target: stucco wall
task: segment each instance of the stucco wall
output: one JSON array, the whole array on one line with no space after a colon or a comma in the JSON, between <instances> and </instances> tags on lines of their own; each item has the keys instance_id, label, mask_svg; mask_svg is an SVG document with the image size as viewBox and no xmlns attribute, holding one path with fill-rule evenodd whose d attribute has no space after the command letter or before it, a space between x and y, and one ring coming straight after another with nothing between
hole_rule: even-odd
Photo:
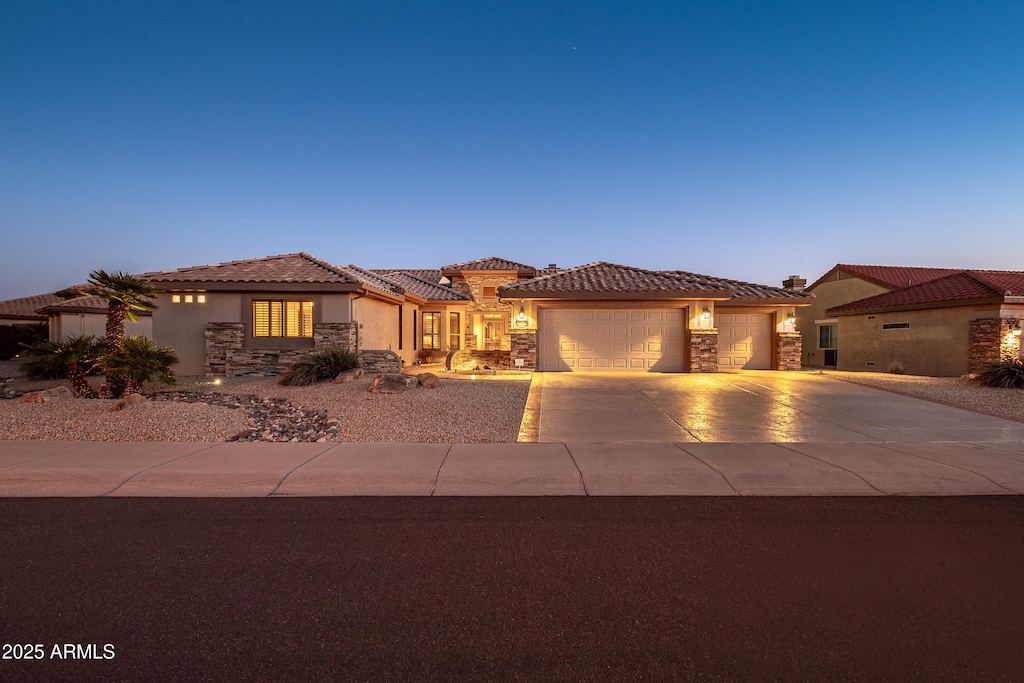
<instances>
[{"instance_id":1,"label":"stucco wall","mask_svg":"<svg viewBox=\"0 0 1024 683\"><path fill-rule=\"evenodd\" d=\"M170 293L164 292L157 299L158 308L153 314L153 337L159 345L173 347L179 358L179 363L174 369L179 376L203 375L205 371L206 353L206 326L208 322L242 322L241 293L206 292L207 303L172 303Z\"/></svg>"},{"instance_id":2,"label":"stucco wall","mask_svg":"<svg viewBox=\"0 0 1024 683\"><path fill-rule=\"evenodd\" d=\"M398 305L366 297L353 300L353 318L359 325L359 343L360 349L392 350L398 352ZM406 313L413 311L417 308L407 301L403 306ZM404 343L402 353L407 350ZM405 328L412 325L402 324Z\"/></svg>"},{"instance_id":3,"label":"stucco wall","mask_svg":"<svg viewBox=\"0 0 1024 683\"><path fill-rule=\"evenodd\" d=\"M824 360L823 354L818 348L818 330L815 321L836 316L825 312L829 308L886 292L888 289L861 279L847 276L843 279L826 281L809 291L816 295L810 306L796 309L796 329L801 333L802 353L802 362L805 367L822 367ZM838 341L838 357L841 361L843 354L843 337L840 330Z\"/></svg>"},{"instance_id":4,"label":"stucco wall","mask_svg":"<svg viewBox=\"0 0 1024 683\"><path fill-rule=\"evenodd\" d=\"M892 361L901 361L908 374L938 376L959 376L968 372L969 354L969 324L971 319L1000 317L998 306L967 306L961 307L915 311L879 313L870 315L840 316L838 324L839 353L838 370L886 372ZM882 324L909 323L911 327L900 329L883 329Z\"/></svg>"}]
</instances>

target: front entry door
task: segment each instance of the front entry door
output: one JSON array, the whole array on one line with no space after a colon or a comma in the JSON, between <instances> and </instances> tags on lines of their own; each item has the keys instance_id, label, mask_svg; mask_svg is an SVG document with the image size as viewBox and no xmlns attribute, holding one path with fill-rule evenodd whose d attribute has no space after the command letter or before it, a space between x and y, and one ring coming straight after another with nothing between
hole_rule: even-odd
<instances>
[{"instance_id":1,"label":"front entry door","mask_svg":"<svg viewBox=\"0 0 1024 683\"><path fill-rule=\"evenodd\" d=\"M499 314L498 317L492 318L485 315L483 323L484 341L484 350L501 350L502 342L505 332L504 317Z\"/></svg>"}]
</instances>

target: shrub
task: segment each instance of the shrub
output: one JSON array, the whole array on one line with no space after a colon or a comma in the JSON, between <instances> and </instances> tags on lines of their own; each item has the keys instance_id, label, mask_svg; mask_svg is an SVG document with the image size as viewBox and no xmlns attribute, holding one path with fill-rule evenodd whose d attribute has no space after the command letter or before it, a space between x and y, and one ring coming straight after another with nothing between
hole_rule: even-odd
<instances>
[{"instance_id":1,"label":"shrub","mask_svg":"<svg viewBox=\"0 0 1024 683\"><path fill-rule=\"evenodd\" d=\"M905 374L906 372L904 364L898 360L893 360L888 367L888 372L892 374L901 375Z\"/></svg>"},{"instance_id":2,"label":"shrub","mask_svg":"<svg viewBox=\"0 0 1024 683\"><path fill-rule=\"evenodd\" d=\"M278 383L284 385L304 386L332 380L343 371L358 368L360 364L358 353L344 348L334 348L312 353L301 357L279 378Z\"/></svg>"},{"instance_id":3,"label":"shrub","mask_svg":"<svg viewBox=\"0 0 1024 683\"><path fill-rule=\"evenodd\" d=\"M171 347L158 347L155 341L143 335L133 335L123 339L122 348L115 353L106 355L98 362L109 376L117 375L123 378L125 386L124 393L138 393L142 388L143 384L157 378L167 384L176 384L176 377L172 366L180 361Z\"/></svg>"},{"instance_id":4,"label":"shrub","mask_svg":"<svg viewBox=\"0 0 1024 683\"><path fill-rule=\"evenodd\" d=\"M90 335L88 336L68 337L57 342L43 341L30 345L22 344L26 354L34 358L22 367L27 376L36 379L67 379L69 366L74 365L84 373L89 374L98 371L98 362L103 353L103 340Z\"/></svg>"},{"instance_id":5,"label":"shrub","mask_svg":"<svg viewBox=\"0 0 1024 683\"><path fill-rule=\"evenodd\" d=\"M1024 362L1011 360L989 364L976 378L978 382L985 386L1001 388L1024 388Z\"/></svg>"}]
</instances>

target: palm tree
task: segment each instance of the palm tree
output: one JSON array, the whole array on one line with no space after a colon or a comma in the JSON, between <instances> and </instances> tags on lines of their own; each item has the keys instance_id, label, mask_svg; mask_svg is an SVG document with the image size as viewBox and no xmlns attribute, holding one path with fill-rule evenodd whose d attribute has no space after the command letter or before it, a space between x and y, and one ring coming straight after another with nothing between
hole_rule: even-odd
<instances>
[{"instance_id":1,"label":"palm tree","mask_svg":"<svg viewBox=\"0 0 1024 683\"><path fill-rule=\"evenodd\" d=\"M104 349L102 342L93 335L64 338L58 342L46 341L26 347L30 353L40 357L26 365L26 370L29 376L50 378L65 377L69 380L77 396L83 398L95 398L99 394L89 386L86 376L96 368Z\"/></svg>"},{"instance_id":2,"label":"palm tree","mask_svg":"<svg viewBox=\"0 0 1024 683\"><path fill-rule=\"evenodd\" d=\"M108 302L106 329L106 352L108 356L115 356L123 347L125 320L137 322L136 311L151 311L157 308L153 300L160 293L146 281L125 272L115 271L108 273L102 269L91 271L88 282L91 286L82 290L82 294L102 298ZM122 396L126 388L124 376L116 374L108 378L100 392L118 399Z\"/></svg>"},{"instance_id":3,"label":"palm tree","mask_svg":"<svg viewBox=\"0 0 1024 683\"><path fill-rule=\"evenodd\" d=\"M139 393L144 383L157 377L166 384L174 384L177 378L171 366L178 362L178 358L171 347L158 347L153 340L143 335L134 335L124 338L120 352L113 355L107 355L100 361L108 376L108 382L118 377L123 380L126 394Z\"/></svg>"}]
</instances>

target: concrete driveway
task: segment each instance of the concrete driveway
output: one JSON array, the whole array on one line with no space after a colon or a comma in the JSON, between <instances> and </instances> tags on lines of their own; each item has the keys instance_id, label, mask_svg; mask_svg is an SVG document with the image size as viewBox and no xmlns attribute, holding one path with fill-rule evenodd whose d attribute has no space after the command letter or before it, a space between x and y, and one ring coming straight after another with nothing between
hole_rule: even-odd
<instances>
[{"instance_id":1,"label":"concrete driveway","mask_svg":"<svg viewBox=\"0 0 1024 683\"><path fill-rule=\"evenodd\" d=\"M526 423L532 425L532 433L523 435L524 440L570 443L697 442L804 442L837 443L979 441L1024 441L1024 424L835 380L812 373L745 371L732 373L688 374L538 373L534 376Z\"/></svg>"}]
</instances>

